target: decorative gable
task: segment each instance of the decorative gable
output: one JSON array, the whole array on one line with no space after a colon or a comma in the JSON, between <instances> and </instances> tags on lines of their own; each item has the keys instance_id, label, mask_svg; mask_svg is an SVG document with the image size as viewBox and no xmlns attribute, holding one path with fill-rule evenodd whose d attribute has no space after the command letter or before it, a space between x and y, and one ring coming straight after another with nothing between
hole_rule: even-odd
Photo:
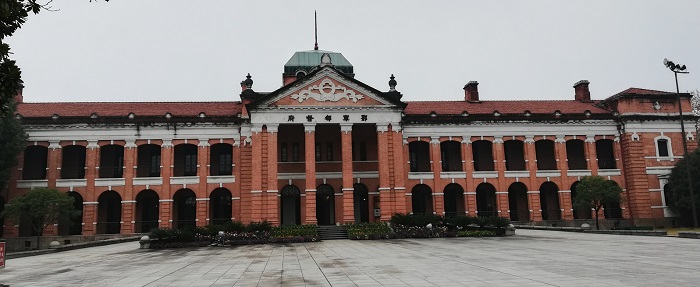
<instances>
[{"instance_id":1,"label":"decorative gable","mask_svg":"<svg viewBox=\"0 0 700 287\"><path fill-rule=\"evenodd\" d=\"M344 107L355 106L393 106L393 103L374 92L348 79L330 67L322 70L309 76L296 83L290 84L291 87L283 87L278 94L266 99L262 99L256 106L263 107L272 107L293 106L302 107L325 106L340 106Z\"/></svg>"}]
</instances>

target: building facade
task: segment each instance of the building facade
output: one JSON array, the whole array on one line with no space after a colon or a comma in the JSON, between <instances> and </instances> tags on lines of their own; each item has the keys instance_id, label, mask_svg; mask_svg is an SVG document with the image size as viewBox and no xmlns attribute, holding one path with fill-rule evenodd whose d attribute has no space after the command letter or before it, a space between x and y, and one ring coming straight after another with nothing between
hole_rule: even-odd
<instances>
[{"instance_id":1,"label":"building facade","mask_svg":"<svg viewBox=\"0 0 700 287\"><path fill-rule=\"evenodd\" d=\"M82 211L82 217L50 227L44 235L143 233L155 227L199 226L231 220L253 222L266 220L274 224L320 224L389 221L394 213L433 213L443 215L496 215L534 224L576 225L595 217L591 210L576 210L571 205L578 181L586 175L601 175L623 187L623 202L606 206L601 215L610 224L667 225L677 216L670 210L670 191L663 189L671 168L683 155L682 137L686 137L690 151L697 147L695 117L686 117L687 134L681 133L676 93L631 88L600 101L591 99L587 80L575 83L572 100L532 101L489 101L480 99L477 81L464 86L464 101L403 101L392 74L387 92L355 80L353 67L341 53L314 50L295 53L284 67L282 87L272 92L255 92L250 74L241 84L240 101L220 102L68 103L24 103L21 93L17 96L18 114L30 138L1 200L6 201L35 187L50 187L66 192L75 199L75 208ZM5 221L3 232L7 237L32 235L25 223ZM691 116L690 94L681 94L682 109Z\"/></svg>"}]
</instances>

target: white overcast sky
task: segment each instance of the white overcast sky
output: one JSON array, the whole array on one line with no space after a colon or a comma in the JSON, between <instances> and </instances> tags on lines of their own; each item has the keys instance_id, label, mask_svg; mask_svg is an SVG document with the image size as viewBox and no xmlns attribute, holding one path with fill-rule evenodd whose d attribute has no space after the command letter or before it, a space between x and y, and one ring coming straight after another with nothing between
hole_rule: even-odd
<instances>
[{"instance_id":1,"label":"white overcast sky","mask_svg":"<svg viewBox=\"0 0 700 287\"><path fill-rule=\"evenodd\" d=\"M224 101L239 100L240 84L246 74L252 73L255 91L271 91L281 86L283 66L295 51L311 50L314 42L313 12L318 9L319 46L323 50L340 52L354 65L356 78L380 90L388 90L389 74L394 74L405 100L461 100L464 96L462 88L469 81L478 80L481 100L573 99L573 84L580 79L589 80L593 99L603 99L627 88L634 87L674 91L675 87L672 73L661 64L664 57L686 65L692 74L680 76L681 91L700 89L700 1L247 1L121 0L93 3L88 0L55 0L51 5L60 11L35 14L9 41L25 81L24 99L28 102L83 101Z\"/></svg>"}]
</instances>

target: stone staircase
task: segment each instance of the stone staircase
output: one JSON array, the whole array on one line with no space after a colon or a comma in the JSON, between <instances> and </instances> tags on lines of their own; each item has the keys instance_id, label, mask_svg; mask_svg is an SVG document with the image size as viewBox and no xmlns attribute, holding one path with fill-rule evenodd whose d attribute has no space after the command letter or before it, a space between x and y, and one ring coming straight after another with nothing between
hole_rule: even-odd
<instances>
[{"instance_id":1,"label":"stone staircase","mask_svg":"<svg viewBox=\"0 0 700 287\"><path fill-rule=\"evenodd\" d=\"M319 239L323 240L348 239L347 234L347 230L345 226L336 226L330 225L332 226L318 226L317 230L319 235Z\"/></svg>"}]
</instances>

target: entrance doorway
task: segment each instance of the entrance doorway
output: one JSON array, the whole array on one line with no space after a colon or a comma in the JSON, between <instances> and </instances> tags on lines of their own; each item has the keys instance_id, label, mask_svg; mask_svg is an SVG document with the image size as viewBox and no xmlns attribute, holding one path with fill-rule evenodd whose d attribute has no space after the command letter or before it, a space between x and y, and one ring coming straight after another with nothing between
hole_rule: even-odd
<instances>
[{"instance_id":1,"label":"entrance doorway","mask_svg":"<svg viewBox=\"0 0 700 287\"><path fill-rule=\"evenodd\" d=\"M358 223L365 222L369 222L369 211L368 192L368 188L363 183L357 183L353 185L354 190L353 194L354 208L354 212L355 222Z\"/></svg>"},{"instance_id":2,"label":"entrance doorway","mask_svg":"<svg viewBox=\"0 0 700 287\"><path fill-rule=\"evenodd\" d=\"M318 225L331 225L335 224L334 212L334 190L330 185L326 184L322 184L317 187L316 196L316 217Z\"/></svg>"}]
</instances>

